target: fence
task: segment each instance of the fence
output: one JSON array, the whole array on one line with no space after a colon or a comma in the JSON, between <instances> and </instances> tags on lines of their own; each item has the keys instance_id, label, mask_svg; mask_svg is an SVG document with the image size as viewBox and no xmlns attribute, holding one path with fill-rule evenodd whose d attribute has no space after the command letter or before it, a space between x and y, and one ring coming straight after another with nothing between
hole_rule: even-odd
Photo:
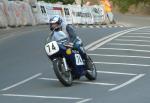
<instances>
[{"instance_id":1,"label":"fence","mask_svg":"<svg viewBox=\"0 0 150 103\"><path fill-rule=\"evenodd\" d=\"M104 22L105 22L106 19L104 10L102 5L92 6L85 6L81 7L80 5L67 5L53 4L49 3L41 2L34 3L34 5L30 5L26 2L16 1L8 1L6 5L5 3L0 1L0 27L14 26L14 27L18 26L42 24L46 24L48 23L50 18L54 15L59 15L63 18L66 23L71 24L100 24Z\"/></svg>"},{"instance_id":2,"label":"fence","mask_svg":"<svg viewBox=\"0 0 150 103\"><path fill-rule=\"evenodd\" d=\"M6 27L7 27L8 23L7 25L7 20L5 15L4 12L5 14L4 7L3 3L0 2L0 27L3 27L1 28Z\"/></svg>"}]
</instances>

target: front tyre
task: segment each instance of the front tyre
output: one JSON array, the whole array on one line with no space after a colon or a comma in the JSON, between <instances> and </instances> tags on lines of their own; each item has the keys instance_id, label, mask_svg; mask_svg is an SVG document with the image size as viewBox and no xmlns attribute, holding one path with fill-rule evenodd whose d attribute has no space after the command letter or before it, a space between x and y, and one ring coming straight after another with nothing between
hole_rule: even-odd
<instances>
[{"instance_id":1,"label":"front tyre","mask_svg":"<svg viewBox=\"0 0 150 103\"><path fill-rule=\"evenodd\" d=\"M90 57L88 56L86 63L87 61L86 65L87 63L87 67L85 77L90 80L96 80L97 76L97 70L95 65Z\"/></svg>"},{"instance_id":2,"label":"front tyre","mask_svg":"<svg viewBox=\"0 0 150 103\"><path fill-rule=\"evenodd\" d=\"M56 75L60 82L65 86L71 86L72 84L72 82L73 78L72 80L72 75L70 70L66 71L65 70L65 66L62 58L58 58L54 60L53 61L53 68Z\"/></svg>"}]
</instances>

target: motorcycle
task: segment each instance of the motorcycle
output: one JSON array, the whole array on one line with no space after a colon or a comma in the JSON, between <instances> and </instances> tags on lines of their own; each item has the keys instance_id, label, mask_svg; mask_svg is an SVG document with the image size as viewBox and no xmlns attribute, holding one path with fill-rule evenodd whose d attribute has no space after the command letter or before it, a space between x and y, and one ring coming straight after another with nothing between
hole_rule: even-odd
<instances>
[{"instance_id":1,"label":"motorcycle","mask_svg":"<svg viewBox=\"0 0 150 103\"><path fill-rule=\"evenodd\" d=\"M59 81L65 86L71 86L74 79L80 79L81 76L85 76L88 80L96 80L97 76L97 72L96 67L93 62L91 58L88 56L87 55L88 60L85 61L79 53L77 49L74 49L72 45L65 41L51 41L45 45L45 50L47 55L52 62L53 66L54 72Z\"/></svg>"}]
</instances>

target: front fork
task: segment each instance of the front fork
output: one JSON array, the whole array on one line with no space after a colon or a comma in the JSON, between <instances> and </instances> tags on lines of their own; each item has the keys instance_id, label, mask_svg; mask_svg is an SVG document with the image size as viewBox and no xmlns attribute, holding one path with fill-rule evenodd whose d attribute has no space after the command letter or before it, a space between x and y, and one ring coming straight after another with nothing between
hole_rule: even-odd
<instances>
[{"instance_id":1,"label":"front fork","mask_svg":"<svg viewBox=\"0 0 150 103\"><path fill-rule=\"evenodd\" d=\"M63 61L65 69L65 71L68 71L69 70L67 64L66 60L63 56Z\"/></svg>"}]
</instances>

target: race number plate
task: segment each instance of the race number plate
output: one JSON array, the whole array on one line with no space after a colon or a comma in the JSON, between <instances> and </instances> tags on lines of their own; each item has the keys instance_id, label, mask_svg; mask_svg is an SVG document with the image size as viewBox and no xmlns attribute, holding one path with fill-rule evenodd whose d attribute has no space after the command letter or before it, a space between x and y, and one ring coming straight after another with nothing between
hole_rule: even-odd
<instances>
[{"instance_id":1,"label":"race number plate","mask_svg":"<svg viewBox=\"0 0 150 103\"><path fill-rule=\"evenodd\" d=\"M58 52L59 51L59 47L56 41L53 41L45 45L45 48L47 55L51 56L52 55Z\"/></svg>"},{"instance_id":2,"label":"race number plate","mask_svg":"<svg viewBox=\"0 0 150 103\"><path fill-rule=\"evenodd\" d=\"M84 65L83 61L80 55L81 54L75 54L76 65Z\"/></svg>"}]
</instances>

